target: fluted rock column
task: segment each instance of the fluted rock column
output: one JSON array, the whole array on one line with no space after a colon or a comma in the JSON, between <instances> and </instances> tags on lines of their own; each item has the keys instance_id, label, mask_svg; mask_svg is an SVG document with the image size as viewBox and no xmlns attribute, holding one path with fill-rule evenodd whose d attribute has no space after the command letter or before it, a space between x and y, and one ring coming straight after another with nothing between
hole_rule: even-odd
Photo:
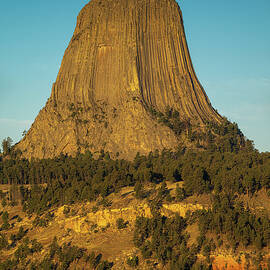
<instances>
[{"instance_id":1,"label":"fluted rock column","mask_svg":"<svg viewBox=\"0 0 270 270\"><path fill-rule=\"evenodd\" d=\"M159 111L164 112L167 107L173 108L179 111L181 119L202 125L208 121L221 122L221 118L212 107L206 94L199 82L193 68L185 36L181 11L177 3L173 0L91 0L81 11L78 17L75 31L63 58L61 66L49 100L36 119L27 135L18 145L26 157L50 157L58 155L62 152L70 154L88 149L92 151L106 150L114 153L119 152L123 157L132 158L138 151L144 153L158 149L177 147L179 140L170 129L152 119L144 108L152 107Z\"/></svg>"}]
</instances>

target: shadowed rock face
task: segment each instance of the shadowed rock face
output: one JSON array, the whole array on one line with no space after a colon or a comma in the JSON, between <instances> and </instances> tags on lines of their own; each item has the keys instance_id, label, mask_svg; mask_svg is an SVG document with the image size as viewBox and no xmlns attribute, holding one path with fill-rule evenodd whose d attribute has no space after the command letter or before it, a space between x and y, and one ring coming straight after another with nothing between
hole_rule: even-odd
<instances>
[{"instance_id":1,"label":"shadowed rock face","mask_svg":"<svg viewBox=\"0 0 270 270\"><path fill-rule=\"evenodd\" d=\"M212 107L194 72L186 41L180 8L174 0L92 0L81 11L78 17L75 31L67 49L66 49L56 81L53 86L52 93L46 105L40 112L31 128L25 137L17 146L26 157L51 157L59 155L61 152L71 154L88 149L92 151L98 151L102 149L114 153L119 152L122 157L131 158L138 152L147 153L156 149L175 148L180 141L170 129L154 121L144 108L151 107L162 112L168 107L178 110L183 121L189 119L193 123L202 124L207 121L221 121L220 117Z\"/></svg>"}]
</instances>

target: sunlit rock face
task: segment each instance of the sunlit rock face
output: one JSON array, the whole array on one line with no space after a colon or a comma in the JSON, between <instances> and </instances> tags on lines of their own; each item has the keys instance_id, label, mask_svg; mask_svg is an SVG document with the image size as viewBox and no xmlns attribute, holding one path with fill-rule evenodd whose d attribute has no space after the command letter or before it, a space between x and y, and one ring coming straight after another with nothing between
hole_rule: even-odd
<instances>
[{"instance_id":1,"label":"sunlit rock face","mask_svg":"<svg viewBox=\"0 0 270 270\"><path fill-rule=\"evenodd\" d=\"M89 150L96 153L102 149L120 157L131 159L139 152L145 154L151 151L176 148L180 139L176 137L172 130L154 120L148 112L148 108L153 108L157 111L163 112L168 108L173 108L178 111L181 120L189 120L194 124L202 126L208 121L221 121L220 117L212 107L205 92L199 82L194 71L190 57L185 36L181 11L177 3L173 0L91 0L81 11L77 19L77 25L68 47L65 52L56 81L53 86L51 95L46 105L40 112L28 133L17 146L23 153L24 157L34 157L43 158L56 156L61 153L74 154L80 151Z\"/></svg>"}]
</instances>

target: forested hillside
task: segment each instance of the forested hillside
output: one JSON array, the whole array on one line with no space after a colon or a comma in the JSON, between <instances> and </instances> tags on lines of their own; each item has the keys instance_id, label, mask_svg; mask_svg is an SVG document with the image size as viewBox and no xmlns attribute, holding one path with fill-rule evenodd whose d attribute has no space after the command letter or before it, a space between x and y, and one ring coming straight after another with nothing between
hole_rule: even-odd
<instances>
[{"instance_id":1,"label":"forested hillside","mask_svg":"<svg viewBox=\"0 0 270 270\"><path fill-rule=\"evenodd\" d=\"M203 254L207 260L207 265L211 265L210 254L218 247L231 248L235 253L248 249L255 250L263 257L263 252L267 252L270 242L270 221L269 217L270 209L264 209L259 212L249 208L247 201L257 194L262 191L270 197L270 153L260 153L253 148L252 142L244 139L238 129L233 123L214 131L221 136L200 150L190 150L180 147L177 152L167 150L151 153L147 156L143 156L138 153L133 161L128 161L121 159L111 159L109 153L102 152L95 156L89 151L72 156L63 155L52 159L32 160L20 159L17 153L12 153L12 148L0 157L0 180L1 184L9 185L9 194L1 193L2 205L22 203L24 211L29 215L37 215L35 226L48 224L50 218L46 213L50 210L63 205L71 205L88 201L93 202L102 198L104 206L111 206L107 197L111 194L116 193L125 187L134 187L134 197L139 200L146 200L152 212L152 218L138 217L134 231L134 245L140 249L143 258L158 258L162 264L168 265L173 269L188 269L196 265L198 253ZM163 203L181 202L205 193L210 199L209 206L203 210L198 210L185 217L166 217L161 214L160 209ZM193 245L188 245L190 236L185 232L186 227L197 224L199 231L199 235ZM3 225L2 230L9 229L8 220L2 212ZM168 183L178 183L174 192L170 191L166 185ZM157 189L151 190L145 189L149 184L161 186Z\"/></svg>"}]
</instances>

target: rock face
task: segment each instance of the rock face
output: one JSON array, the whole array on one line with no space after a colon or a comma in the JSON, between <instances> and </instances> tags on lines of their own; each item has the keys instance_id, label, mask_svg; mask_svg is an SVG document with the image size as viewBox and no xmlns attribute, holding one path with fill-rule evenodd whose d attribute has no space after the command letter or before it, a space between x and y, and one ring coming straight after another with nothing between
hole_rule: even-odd
<instances>
[{"instance_id":1,"label":"rock face","mask_svg":"<svg viewBox=\"0 0 270 270\"><path fill-rule=\"evenodd\" d=\"M129 222L129 224L135 224L136 218L141 216L151 218L152 216L150 207L146 204L143 203L139 203L135 206L129 206L125 208L115 209L108 209L100 210L94 213L93 212L87 213L87 215L83 217L77 215L77 216L66 218L68 217L63 218L62 214L65 206L59 208L56 214L56 222L64 226L65 229L71 229L78 233L89 233L91 225L96 224L101 228L105 228L109 224L115 226L117 219L121 218L124 220ZM198 204L193 204L179 203L177 204L164 204L161 210L161 214L165 216L172 216L176 213L185 218L187 212L191 212L204 209L202 205Z\"/></svg>"},{"instance_id":2,"label":"rock face","mask_svg":"<svg viewBox=\"0 0 270 270\"><path fill-rule=\"evenodd\" d=\"M40 112L28 133L17 146L23 153L24 157L34 157L43 158L56 156L62 153L74 154L78 151L84 151L88 149L93 152L103 149L126 158L133 158L137 152L146 153L159 149L177 147L179 140L171 129L155 121L147 112L147 108L152 108L163 113L166 108L173 108L180 113L180 119L203 125L207 121L215 121L220 122L221 118L212 107L206 95L195 74L190 57L185 36L181 11L177 3L173 0L91 0L81 11L78 17L75 31L67 49L66 49L56 81L53 86L51 95L46 105Z\"/></svg>"}]
</instances>

